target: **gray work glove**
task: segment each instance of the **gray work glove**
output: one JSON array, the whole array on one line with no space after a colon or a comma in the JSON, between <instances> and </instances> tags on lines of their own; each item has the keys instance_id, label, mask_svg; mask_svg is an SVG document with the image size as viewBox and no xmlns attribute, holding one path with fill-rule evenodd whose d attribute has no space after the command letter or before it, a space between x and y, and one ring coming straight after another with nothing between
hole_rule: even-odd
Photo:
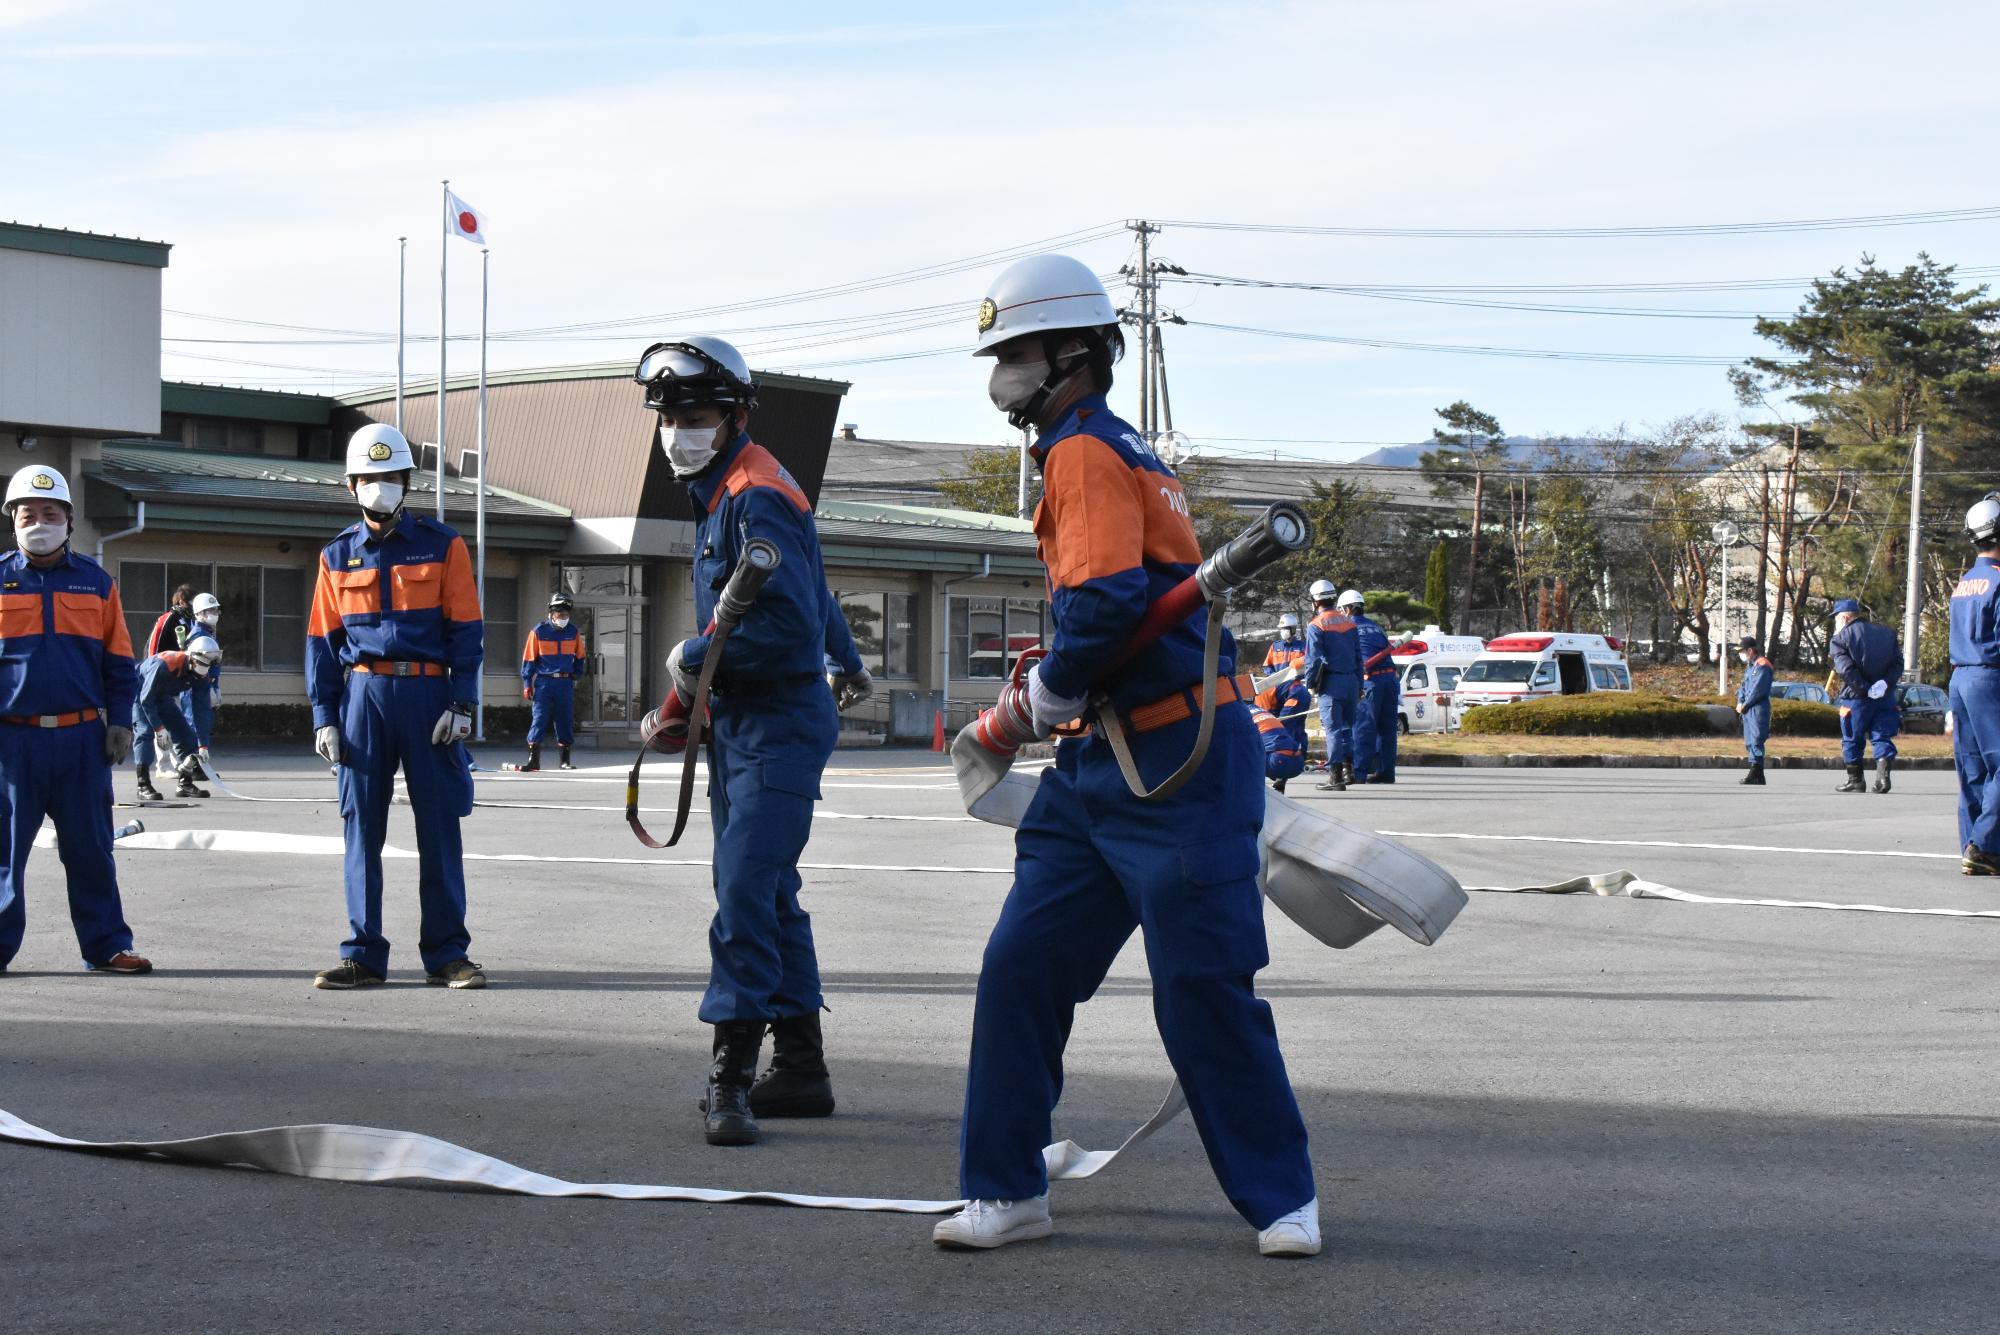
<instances>
[{"instance_id":1,"label":"gray work glove","mask_svg":"<svg viewBox=\"0 0 2000 1335\"><path fill-rule=\"evenodd\" d=\"M833 673L828 676L829 685L836 697L838 709L846 710L864 702L872 696L874 689L873 678L864 667L853 673Z\"/></svg>"},{"instance_id":2,"label":"gray work glove","mask_svg":"<svg viewBox=\"0 0 2000 1335\"><path fill-rule=\"evenodd\" d=\"M471 712L462 705L454 704L441 714L433 731L433 743L440 746L463 741L471 735L473 721Z\"/></svg>"},{"instance_id":3,"label":"gray work glove","mask_svg":"<svg viewBox=\"0 0 2000 1335\"><path fill-rule=\"evenodd\" d=\"M107 727L104 742L104 753L108 763L114 767L123 764L130 754L134 740L134 733L132 728L114 725Z\"/></svg>"},{"instance_id":4,"label":"gray work glove","mask_svg":"<svg viewBox=\"0 0 2000 1335\"><path fill-rule=\"evenodd\" d=\"M316 729L314 742L316 753L330 764L340 763L341 738L339 728L335 725L326 725Z\"/></svg>"},{"instance_id":5,"label":"gray work glove","mask_svg":"<svg viewBox=\"0 0 2000 1335\"><path fill-rule=\"evenodd\" d=\"M685 703L692 703L696 689L699 668L690 669L683 664L683 655L688 641L683 641L676 644L670 653L666 665L673 689Z\"/></svg>"}]
</instances>

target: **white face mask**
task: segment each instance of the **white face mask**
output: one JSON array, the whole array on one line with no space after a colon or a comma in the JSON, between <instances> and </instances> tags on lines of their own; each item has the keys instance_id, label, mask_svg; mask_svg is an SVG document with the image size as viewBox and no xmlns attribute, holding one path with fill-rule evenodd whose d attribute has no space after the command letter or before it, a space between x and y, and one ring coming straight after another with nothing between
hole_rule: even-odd
<instances>
[{"instance_id":1,"label":"white face mask","mask_svg":"<svg viewBox=\"0 0 2000 1335\"><path fill-rule=\"evenodd\" d=\"M550 620L553 625L559 628L567 627L571 619L565 614L556 614L551 616Z\"/></svg>"},{"instance_id":2,"label":"white face mask","mask_svg":"<svg viewBox=\"0 0 2000 1335\"><path fill-rule=\"evenodd\" d=\"M58 551L67 539L67 525L34 524L16 531L17 540L22 549L35 556L45 556Z\"/></svg>"},{"instance_id":3,"label":"white face mask","mask_svg":"<svg viewBox=\"0 0 2000 1335\"><path fill-rule=\"evenodd\" d=\"M355 494L361 506L366 510L383 515L392 514L401 506L404 495L404 486L398 482L369 479L357 484Z\"/></svg>"},{"instance_id":4,"label":"white face mask","mask_svg":"<svg viewBox=\"0 0 2000 1335\"><path fill-rule=\"evenodd\" d=\"M663 426L659 428L660 442L674 472L678 477L687 477L698 473L712 461L717 451L716 442L720 427L696 428Z\"/></svg>"},{"instance_id":5,"label":"white face mask","mask_svg":"<svg viewBox=\"0 0 2000 1335\"><path fill-rule=\"evenodd\" d=\"M189 667L196 675L205 677L210 672L210 664L190 658Z\"/></svg>"},{"instance_id":6,"label":"white face mask","mask_svg":"<svg viewBox=\"0 0 2000 1335\"><path fill-rule=\"evenodd\" d=\"M1739 658L1743 663L1748 664L1753 661L1753 655L1748 652L1739 653Z\"/></svg>"},{"instance_id":7,"label":"white face mask","mask_svg":"<svg viewBox=\"0 0 2000 1335\"><path fill-rule=\"evenodd\" d=\"M989 398L997 409L1011 413L1022 410L1048 378L1051 368L1046 359L1032 362L1009 364L996 364L989 379Z\"/></svg>"},{"instance_id":8,"label":"white face mask","mask_svg":"<svg viewBox=\"0 0 2000 1335\"><path fill-rule=\"evenodd\" d=\"M196 620L205 626L214 627L218 625L220 614L218 610L208 610L196 615Z\"/></svg>"}]
</instances>

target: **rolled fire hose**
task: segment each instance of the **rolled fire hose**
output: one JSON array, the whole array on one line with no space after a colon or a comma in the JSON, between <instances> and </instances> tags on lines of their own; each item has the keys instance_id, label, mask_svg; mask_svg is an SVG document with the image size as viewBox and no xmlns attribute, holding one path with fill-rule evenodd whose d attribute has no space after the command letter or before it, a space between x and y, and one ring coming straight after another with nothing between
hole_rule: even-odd
<instances>
[{"instance_id":1,"label":"rolled fire hose","mask_svg":"<svg viewBox=\"0 0 2000 1335\"><path fill-rule=\"evenodd\" d=\"M641 821L638 808L638 780L647 753L653 749L650 740L640 750L629 773L626 790L626 819L638 840L648 848L663 849L675 846L684 832L691 809L695 771L706 718L712 681L731 633L747 613L771 575L780 567L782 557L776 546L760 538L747 542L718 600L709 631L711 639L689 708L688 729L675 824L667 841L656 841Z\"/></svg>"}]
</instances>

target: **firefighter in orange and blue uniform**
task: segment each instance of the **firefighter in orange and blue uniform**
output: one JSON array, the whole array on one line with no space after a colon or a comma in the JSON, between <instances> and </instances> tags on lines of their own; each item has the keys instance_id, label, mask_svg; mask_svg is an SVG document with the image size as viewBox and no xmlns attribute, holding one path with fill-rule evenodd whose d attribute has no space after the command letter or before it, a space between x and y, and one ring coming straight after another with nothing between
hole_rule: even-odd
<instances>
[{"instance_id":1,"label":"firefighter in orange and blue uniform","mask_svg":"<svg viewBox=\"0 0 2000 1335\"><path fill-rule=\"evenodd\" d=\"M1275 790L1282 793L1288 780L1302 773L1305 765L1305 750L1284 722L1260 706L1252 706L1252 718L1259 732L1265 755L1265 777L1271 781Z\"/></svg>"},{"instance_id":2,"label":"firefighter in orange and blue uniform","mask_svg":"<svg viewBox=\"0 0 2000 1335\"><path fill-rule=\"evenodd\" d=\"M1289 734L1289 750L1296 753L1299 765L1283 775L1267 764L1267 774L1277 791L1284 792L1287 780L1303 772L1308 746L1306 719L1313 709L1312 692L1299 680L1270 685L1256 696L1254 703L1258 713L1269 717ZM1277 744L1266 734L1267 761L1275 754L1271 748Z\"/></svg>"},{"instance_id":3,"label":"firefighter in orange and blue uniform","mask_svg":"<svg viewBox=\"0 0 2000 1335\"><path fill-rule=\"evenodd\" d=\"M134 755L138 797L143 801L162 800L149 773L157 756L156 730L164 729L171 739L179 781L176 796L206 798L209 793L194 782L200 770L199 739L183 705L187 694L207 689L208 678L221 658L221 649L213 638L203 634L188 641L186 650L166 650L152 654L139 666L134 715L136 728Z\"/></svg>"},{"instance_id":4,"label":"firefighter in orange and blue uniform","mask_svg":"<svg viewBox=\"0 0 2000 1335\"><path fill-rule=\"evenodd\" d=\"M749 541L757 538L776 546L781 561L727 640L712 675L707 730L717 909L709 928L710 979L697 1013L713 1030L709 1078L702 1104L704 1139L715 1146L755 1144L758 1117L825 1117L835 1108L819 1016L824 1002L809 915L801 905L799 862L809 838L820 777L837 741L836 697L843 708L867 698L873 686L825 580L812 504L790 473L747 432L757 388L739 351L722 339L698 336L653 345L634 372L659 420L660 445L676 477L685 484L698 521L692 574L696 625L711 626L718 598ZM676 644L667 661L675 695L685 708L710 651L712 634L706 630ZM773 1067L759 1079L755 1068L766 1028L773 1034ZM663 704L641 727L650 745L669 709ZM840 670L823 676L829 656Z\"/></svg>"},{"instance_id":5,"label":"firefighter in orange and blue uniform","mask_svg":"<svg viewBox=\"0 0 2000 1335\"><path fill-rule=\"evenodd\" d=\"M1254 975L1268 963L1258 872L1265 762L1231 637L1222 634L1211 745L1203 764L1176 793L1149 802L1131 792L1103 731L1061 741L1017 830L1015 880L985 949L977 990L961 1139L961 1190L969 1204L932 1231L940 1247L993 1247L1050 1235L1044 1148L1062 1086L1062 1058L1077 1004L1092 995L1135 928L1144 934L1156 1022L1212 1167L1231 1205L1258 1230L1266 1254L1309 1254L1319 1249L1316 1194L1304 1125L1285 1068L1269 1006L1255 994ZM1126 662L1120 653L1151 603L1193 573L1201 557L1180 481L1105 400L1122 342L1113 305L1090 268L1067 256L1022 259L1001 274L980 310L978 354L996 357L988 395L1018 428L1033 426L1045 491L1033 522L1052 597L1053 637L1048 652L1014 691L1044 734L1081 717L1088 695L1122 715L1140 777L1156 785L1188 758L1200 727L1206 613L1199 613Z\"/></svg>"},{"instance_id":6,"label":"firefighter in orange and blue uniform","mask_svg":"<svg viewBox=\"0 0 2000 1335\"><path fill-rule=\"evenodd\" d=\"M137 684L130 637L116 583L100 565L69 548L74 517L67 483L58 469L30 464L11 478L3 502L18 548L0 557L0 974L22 946L26 927L25 868L43 819L53 819L66 878L70 916L86 967L119 975L147 973L153 965L133 950L133 935L124 918L113 856L111 771L133 746L131 720Z\"/></svg>"},{"instance_id":7,"label":"firefighter in orange and blue uniform","mask_svg":"<svg viewBox=\"0 0 2000 1335\"><path fill-rule=\"evenodd\" d=\"M532 630L524 647L521 665L524 698L532 701L528 761L520 767L522 772L538 772L542 739L553 730L559 749L559 768L572 770L571 753L574 731L574 681L584 673L586 649L583 634L572 624L573 602L569 594L559 591L550 597L547 618Z\"/></svg>"},{"instance_id":8,"label":"firefighter in orange and blue uniform","mask_svg":"<svg viewBox=\"0 0 2000 1335\"><path fill-rule=\"evenodd\" d=\"M1966 512L1965 528L1979 555L1954 588L1949 607L1951 677L1949 695L1955 765L1959 782L1958 839L1963 875L2000 876L2000 492L1990 492Z\"/></svg>"},{"instance_id":9,"label":"firefighter in orange and blue uniform","mask_svg":"<svg viewBox=\"0 0 2000 1335\"><path fill-rule=\"evenodd\" d=\"M1351 732L1361 688L1360 660L1352 620L1336 606L1336 587L1328 580L1318 580L1309 590L1317 611L1305 635L1307 653L1303 670L1305 683L1317 694L1327 757L1327 780L1318 786L1323 790L1343 791L1352 777Z\"/></svg>"},{"instance_id":10,"label":"firefighter in orange and blue uniform","mask_svg":"<svg viewBox=\"0 0 2000 1335\"><path fill-rule=\"evenodd\" d=\"M1389 638L1381 626L1365 614L1365 599L1357 589L1342 593L1339 608L1351 617L1355 630L1365 692L1353 724L1353 781L1368 784L1394 784L1400 698L1400 681Z\"/></svg>"},{"instance_id":11,"label":"firefighter in orange and blue uniform","mask_svg":"<svg viewBox=\"0 0 2000 1335\"><path fill-rule=\"evenodd\" d=\"M466 989L486 986L484 970L470 960L460 820L472 809L473 791L465 739L470 735L482 660L483 623L469 554L462 539L443 523L403 508L414 463L406 439L393 427L375 423L356 432L348 444L346 475L364 516L322 549L308 626L306 675L318 753L337 767L345 838L345 880L349 930L339 964L316 975L315 986L335 990L380 984L386 979L391 947L382 930L383 850L398 768L405 776L419 850L420 952L428 984Z\"/></svg>"}]
</instances>

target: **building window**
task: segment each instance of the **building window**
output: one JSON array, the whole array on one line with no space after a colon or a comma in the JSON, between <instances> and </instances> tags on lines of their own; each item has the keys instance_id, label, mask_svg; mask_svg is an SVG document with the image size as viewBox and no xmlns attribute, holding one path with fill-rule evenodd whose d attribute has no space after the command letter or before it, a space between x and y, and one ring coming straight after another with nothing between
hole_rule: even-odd
<instances>
[{"instance_id":1,"label":"building window","mask_svg":"<svg viewBox=\"0 0 2000 1335\"><path fill-rule=\"evenodd\" d=\"M1044 647L1047 640L1047 605L1039 599L1010 599L1007 606L1008 672L1019 655L1029 650Z\"/></svg>"},{"instance_id":2,"label":"building window","mask_svg":"<svg viewBox=\"0 0 2000 1335\"><path fill-rule=\"evenodd\" d=\"M518 660L525 643L525 634L520 630L519 583L518 578L487 575L485 582L485 598L482 606L485 634L485 657L482 672L506 673L518 669Z\"/></svg>"},{"instance_id":3,"label":"building window","mask_svg":"<svg viewBox=\"0 0 2000 1335\"><path fill-rule=\"evenodd\" d=\"M874 591L835 592L834 597L846 621L863 665L874 675L885 679L910 680L916 676L916 641L914 631L915 596L909 594Z\"/></svg>"},{"instance_id":4,"label":"building window","mask_svg":"<svg viewBox=\"0 0 2000 1335\"><path fill-rule=\"evenodd\" d=\"M643 562L604 564L563 564L555 567L556 588L566 591L580 601L596 598L612 598L643 597L645 592L645 566Z\"/></svg>"},{"instance_id":5,"label":"building window","mask_svg":"<svg viewBox=\"0 0 2000 1335\"><path fill-rule=\"evenodd\" d=\"M914 679L917 674L917 639L915 631L915 615L916 599L913 594L889 593L885 595L885 653L882 676L886 679Z\"/></svg>"},{"instance_id":6,"label":"building window","mask_svg":"<svg viewBox=\"0 0 2000 1335\"><path fill-rule=\"evenodd\" d=\"M1042 600L954 597L951 602L951 670L954 677L986 679L1008 676L1021 652L1047 644L1049 628L1047 605Z\"/></svg>"},{"instance_id":7,"label":"building window","mask_svg":"<svg viewBox=\"0 0 2000 1335\"><path fill-rule=\"evenodd\" d=\"M118 582L135 658L147 657L149 639L154 625L167 606L166 566L162 563L125 560L119 563Z\"/></svg>"},{"instance_id":8,"label":"building window","mask_svg":"<svg viewBox=\"0 0 2000 1335\"><path fill-rule=\"evenodd\" d=\"M308 602L308 575L317 573L303 568L265 568L262 573L262 668L267 671L303 670ZM224 599L225 627L233 611L224 593L217 596Z\"/></svg>"},{"instance_id":9,"label":"building window","mask_svg":"<svg viewBox=\"0 0 2000 1335\"><path fill-rule=\"evenodd\" d=\"M221 602L221 615L216 637L223 649L225 664L252 671L263 670L267 665L263 651L262 598L262 567L224 564L216 569L214 585L205 587Z\"/></svg>"}]
</instances>

